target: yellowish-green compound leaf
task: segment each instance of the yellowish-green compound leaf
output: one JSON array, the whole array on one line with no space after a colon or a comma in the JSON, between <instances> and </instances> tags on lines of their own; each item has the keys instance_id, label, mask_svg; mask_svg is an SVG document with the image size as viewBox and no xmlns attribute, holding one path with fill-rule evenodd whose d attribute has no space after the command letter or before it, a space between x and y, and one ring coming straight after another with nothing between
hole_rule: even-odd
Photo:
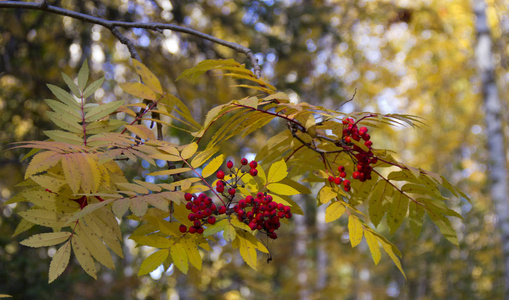
<instances>
[{"instance_id":1,"label":"yellowish-green compound leaf","mask_svg":"<svg viewBox=\"0 0 509 300\"><path fill-rule=\"evenodd\" d=\"M176 168L178 169L173 169L158 171L147 174L148 175L154 176L165 175L171 175L183 173L191 170L191 168Z\"/></svg>"},{"instance_id":2,"label":"yellowish-green compound leaf","mask_svg":"<svg viewBox=\"0 0 509 300\"><path fill-rule=\"evenodd\" d=\"M153 253L144 260L141 265L138 274L138 276L142 276L147 274L151 272L161 265L167 258L169 254L169 249L163 249Z\"/></svg>"},{"instance_id":3,"label":"yellowish-green compound leaf","mask_svg":"<svg viewBox=\"0 0 509 300\"><path fill-rule=\"evenodd\" d=\"M287 167L286 163L284 159L281 160L272 164L268 172L267 177L267 182L269 183L278 182L284 179L288 174Z\"/></svg>"},{"instance_id":4,"label":"yellowish-green compound leaf","mask_svg":"<svg viewBox=\"0 0 509 300\"><path fill-rule=\"evenodd\" d=\"M85 159L72 154L68 154L63 156L61 163L65 179L74 194L78 193L81 183L81 174L80 174L82 170L80 170L79 165L78 159Z\"/></svg>"},{"instance_id":5,"label":"yellowish-green compound leaf","mask_svg":"<svg viewBox=\"0 0 509 300\"><path fill-rule=\"evenodd\" d=\"M25 179L29 178L30 176L35 174L41 172L45 171L54 166L60 161L63 155L53 151L43 151L34 155L29 164L25 173Z\"/></svg>"},{"instance_id":6,"label":"yellowish-green compound leaf","mask_svg":"<svg viewBox=\"0 0 509 300\"><path fill-rule=\"evenodd\" d=\"M188 268L188 258L184 247L179 243L175 243L175 244L171 246L170 251L172 259L176 267L185 274L187 274Z\"/></svg>"},{"instance_id":7,"label":"yellowish-green compound leaf","mask_svg":"<svg viewBox=\"0 0 509 300\"><path fill-rule=\"evenodd\" d=\"M59 87L54 85L48 84L48 87L51 91L57 98L59 100L68 105L72 107L79 108L80 108L80 105L76 100L73 95L70 94L64 90Z\"/></svg>"},{"instance_id":8,"label":"yellowish-green compound leaf","mask_svg":"<svg viewBox=\"0 0 509 300\"><path fill-rule=\"evenodd\" d=\"M354 247L358 245L361 241L363 236L363 228L362 224L358 218L352 215L350 215L348 220L348 224L349 236L352 247Z\"/></svg>"},{"instance_id":9,"label":"yellowish-green compound leaf","mask_svg":"<svg viewBox=\"0 0 509 300\"><path fill-rule=\"evenodd\" d=\"M50 246L59 244L67 240L71 236L71 232L53 232L51 233L47 233L37 234L30 237L20 242L22 245L30 247L36 247L34 248L41 247Z\"/></svg>"},{"instance_id":10,"label":"yellowish-green compound leaf","mask_svg":"<svg viewBox=\"0 0 509 300\"><path fill-rule=\"evenodd\" d=\"M227 225L228 227L229 223L227 219L223 219L215 224L206 228L204 231L203 236L206 237L207 237L214 234L224 230Z\"/></svg>"},{"instance_id":11,"label":"yellowish-green compound leaf","mask_svg":"<svg viewBox=\"0 0 509 300\"><path fill-rule=\"evenodd\" d=\"M29 222L34 224L41 225L47 227L55 227L55 228L64 226L68 219L68 216L55 212L42 209L35 209L33 208L26 211L18 213L19 215Z\"/></svg>"},{"instance_id":12,"label":"yellowish-green compound leaf","mask_svg":"<svg viewBox=\"0 0 509 300\"><path fill-rule=\"evenodd\" d=\"M95 263L89 251L84 243L81 239L81 237L76 234L74 234L71 241L72 245L73 252L77 259L79 263L85 272L95 279L97 280Z\"/></svg>"},{"instance_id":13,"label":"yellowish-green compound leaf","mask_svg":"<svg viewBox=\"0 0 509 300\"><path fill-rule=\"evenodd\" d=\"M157 97L155 93L149 88L141 83L135 82L126 82L124 83L120 83L120 87L126 92L136 97L156 101Z\"/></svg>"},{"instance_id":14,"label":"yellowish-green compound leaf","mask_svg":"<svg viewBox=\"0 0 509 300\"><path fill-rule=\"evenodd\" d=\"M196 142L194 142L189 144L182 150L181 155L182 159L186 160L192 157L196 152L198 150L198 146Z\"/></svg>"},{"instance_id":15,"label":"yellowish-green compound leaf","mask_svg":"<svg viewBox=\"0 0 509 300\"><path fill-rule=\"evenodd\" d=\"M319 192L318 197L321 203L323 204L327 203L338 196L338 193L331 188L330 186L326 185L322 187L322 188Z\"/></svg>"},{"instance_id":16,"label":"yellowish-green compound leaf","mask_svg":"<svg viewBox=\"0 0 509 300\"><path fill-rule=\"evenodd\" d=\"M131 132L143 139L146 140L151 139L149 140L154 140L156 139L155 135L152 130L151 130L145 126L141 125L126 125L125 127Z\"/></svg>"},{"instance_id":17,"label":"yellowish-green compound leaf","mask_svg":"<svg viewBox=\"0 0 509 300\"><path fill-rule=\"evenodd\" d=\"M300 194L300 192L294 188L288 185L279 183L271 183L267 185L267 187L268 189L273 192L280 195L287 195L287 196Z\"/></svg>"},{"instance_id":18,"label":"yellowish-green compound leaf","mask_svg":"<svg viewBox=\"0 0 509 300\"><path fill-rule=\"evenodd\" d=\"M143 83L147 86L152 90L160 94L162 94L162 88L159 80L158 79L147 67L137 60L133 60L133 64L136 72L141 78Z\"/></svg>"},{"instance_id":19,"label":"yellowish-green compound leaf","mask_svg":"<svg viewBox=\"0 0 509 300\"><path fill-rule=\"evenodd\" d=\"M126 198L122 199L119 199L114 202L112 206L112 210L116 217L120 219L122 219L122 218L129 208L130 204L130 199Z\"/></svg>"},{"instance_id":20,"label":"yellowish-green compound leaf","mask_svg":"<svg viewBox=\"0 0 509 300\"><path fill-rule=\"evenodd\" d=\"M64 73L62 73L62 76L67 85L72 92L76 97L80 97L81 93L78 88L78 87L75 83L69 76Z\"/></svg>"},{"instance_id":21,"label":"yellowish-green compound leaf","mask_svg":"<svg viewBox=\"0 0 509 300\"><path fill-rule=\"evenodd\" d=\"M223 163L224 161L224 155L222 154L209 161L211 162L205 166L202 171L202 177L206 178L210 176L216 172Z\"/></svg>"},{"instance_id":22,"label":"yellowish-green compound leaf","mask_svg":"<svg viewBox=\"0 0 509 300\"><path fill-rule=\"evenodd\" d=\"M218 150L219 152L219 148L217 145L216 147L208 148L203 151L202 151L195 155L191 162L191 166L194 168L198 168L199 167L214 155Z\"/></svg>"},{"instance_id":23,"label":"yellowish-green compound leaf","mask_svg":"<svg viewBox=\"0 0 509 300\"><path fill-rule=\"evenodd\" d=\"M85 60L78 74L78 87L80 91L83 91L88 81L89 73L88 63L87 60Z\"/></svg>"},{"instance_id":24,"label":"yellowish-green compound leaf","mask_svg":"<svg viewBox=\"0 0 509 300\"><path fill-rule=\"evenodd\" d=\"M378 240L375 235L372 234L369 230L365 230L364 233L365 238L371 253L373 260L376 266L378 264L381 258L381 254L380 247Z\"/></svg>"},{"instance_id":25,"label":"yellowish-green compound leaf","mask_svg":"<svg viewBox=\"0 0 509 300\"><path fill-rule=\"evenodd\" d=\"M104 77L95 81L88 86L83 93L83 98L87 98L88 97L94 93L100 88L103 83L105 79Z\"/></svg>"},{"instance_id":26,"label":"yellowish-green compound leaf","mask_svg":"<svg viewBox=\"0 0 509 300\"><path fill-rule=\"evenodd\" d=\"M420 205L412 201L412 202L409 203L409 225L412 232L416 237L420 234L423 223L424 211L425 213L424 208Z\"/></svg>"},{"instance_id":27,"label":"yellowish-green compound leaf","mask_svg":"<svg viewBox=\"0 0 509 300\"><path fill-rule=\"evenodd\" d=\"M196 269L201 270L202 266L202 259L199 252L196 244L193 240L185 238L187 239L181 239L182 246L184 247L185 251L187 254L189 261Z\"/></svg>"},{"instance_id":28,"label":"yellowish-green compound leaf","mask_svg":"<svg viewBox=\"0 0 509 300\"><path fill-rule=\"evenodd\" d=\"M234 226L232 224L228 223L227 226L225 226L223 233L223 237L226 241L230 242L235 240L236 238L236 230Z\"/></svg>"},{"instance_id":29,"label":"yellowish-green compound leaf","mask_svg":"<svg viewBox=\"0 0 509 300\"><path fill-rule=\"evenodd\" d=\"M443 236L456 246L459 246L459 243L456 232L452 226L452 225L449 219L445 216L439 213L433 211L433 212L429 211L428 214L431 220L437 225Z\"/></svg>"},{"instance_id":30,"label":"yellowish-green compound leaf","mask_svg":"<svg viewBox=\"0 0 509 300\"><path fill-rule=\"evenodd\" d=\"M85 222L79 222L76 228L76 232L81 238L83 243L87 248L93 257L99 262L103 265L110 269L115 269L115 266L113 260L109 251L107 248L90 227L85 224Z\"/></svg>"},{"instance_id":31,"label":"yellowish-green compound leaf","mask_svg":"<svg viewBox=\"0 0 509 300\"><path fill-rule=\"evenodd\" d=\"M389 184L383 180L379 180L376 184L369 198L369 216L372 223L377 227L384 216L386 212L387 207L384 202L386 197L391 197L393 189L389 188Z\"/></svg>"},{"instance_id":32,"label":"yellowish-green compound leaf","mask_svg":"<svg viewBox=\"0 0 509 300\"><path fill-rule=\"evenodd\" d=\"M386 218L388 226L389 226L391 234L392 234L399 228L406 216L408 210L408 206L409 200L407 196L399 192L395 192L397 193L393 196L393 201L390 207Z\"/></svg>"},{"instance_id":33,"label":"yellowish-green compound leaf","mask_svg":"<svg viewBox=\"0 0 509 300\"><path fill-rule=\"evenodd\" d=\"M255 270L257 269L257 255L255 247L251 242L245 239L241 238L240 239L240 245L239 250L241 255L244 260L249 266Z\"/></svg>"},{"instance_id":34,"label":"yellowish-green compound leaf","mask_svg":"<svg viewBox=\"0 0 509 300\"><path fill-rule=\"evenodd\" d=\"M339 202L335 202L331 204L326 208L325 217L325 221L328 223L334 221L338 219L343 215L346 210L346 208Z\"/></svg>"},{"instance_id":35,"label":"yellowish-green compound leaf","mask_svg":"<svg viewBox=\"0 0 509 300\"><path fill-rule=\"evenodd\" d=\"M92 122L100 119L103 118L116 111L120 106L124 104L124 100L121 100L117 101L111 102L97 106L88 111L85 116L85 121L88 122Z\"/></svg>"},{"instance_id":36,"label":"yellowish-green compound leaf","mask_svg":"<svg viewBox=\"0 0 509 300\"><path fill-rule=\"evenodd\" d=\"M84 141L84 139L76 134L70 132L59 130L46 130L48 131L44 131L44 134L54 141L61 142L78 145L83 145Z\"/></svg>"},{"instance_id":37,"label":"yellowish-green compound leaf","mask_svg":"<svg viewBox=\"0 0 509 300\"><path fill-rule=\"evenodd\" d=\"M76 108L65 104L59 101L50 99L45 99L46 104L56 112L56 113L61 114L68 114L73 117L76 121L80 121L82 119L82 115L80 111Z\"/></svg>"},{"instance_id":38,"label":"yellowish-green compound leaf","mask_svg":"<svg viewBox=\"0 0 509 300\"><path fill-rule=\"evenodd\" d=\"M55 253L51 261L49 271L49 283L53 282L57 277L61 275L67 266L69 262L71 250L71 245L69 240L68 242L62 245Z\"/></svg>"},{"instance_id":39,"label":"yellowish-green compound leaf","mask_svg":"<svg viewBox=\"0 0 509 300\"><path fill-rule=\"evenodd\" d=\"M400 261L396 254L394 253L393 246L389 243L387 243L382 240L381 241L382 247L389 256L394 263L406 279L406 276L404 272Z\"/></svg>"}]
</instances>

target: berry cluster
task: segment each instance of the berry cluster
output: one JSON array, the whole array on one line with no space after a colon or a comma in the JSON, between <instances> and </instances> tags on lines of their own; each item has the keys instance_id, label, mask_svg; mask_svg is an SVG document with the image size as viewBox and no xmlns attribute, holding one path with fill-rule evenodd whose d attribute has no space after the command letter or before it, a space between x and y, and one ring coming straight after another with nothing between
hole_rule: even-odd
<instances>
[{"instance_id":1,"label":"berry cluster","mask_svg":"<svg viewBox=\"0 0 509 300\"><path fill-rule=\"evenodd\" d=\"M218 209L210 197L203 193L202 193L197 196L187 193L184 196L185 200L189 202L186 203L186 208L192 212L188 215L188 219L193 222L193 226L189 227L189 233L198 233L200 234L204 232L203 225L208 224L212 225L216 223L216 217L211 215L217 212ZM179 228L180 232L184 233L188 231L187 227L183 223Z\"/></svg>"},{"instance_id":2,"label":"berry cluster","mask_svg":"<svg viewBox=\"0 0 509 300\"><path fill-rule=\"evenodd\" d=\"M203 193L196 196L189 193L185 193L184 197L187 202L186 207L190 212L187 218L194 223L189 229L184 224L180 225L179 230L183 233L204 233L203 225L212 225L216 223L216 216L225 215L236 215L238 220L248 225L252 231L258 230L273 239L277 238L276 230L280 227L280 220L284 218L292 218L291 207L273 201L273 197L264 193L260 192L254 197L250 195L238 201L234 201L237 192L237 188L241 183L241 179L247 172L241 169L245 166L249 166L249 175L256 176L258 173L257 169L258 163L254 160L248 163L247 159L243 158L239 169L234 169L234 165L232 161L228 161L226 165L230 172L231 176L230 180L225 180L225 173L221 170L217 171L216 175L217 179L215 189L219 194L224 205L216 206L210 197Z\"/></svg>"},{"instance_id":3,"label":"berry cluster","mask_svg":"<svg viewBox=\"0 0 509 300\"><path fill-rule=\"evenodd\" d=\"M352 176L352 178L363 182L371 179L372 165L377 164L377 158L373 156L372 149L372 141L370 141L370 136L366 127L358 127L355 121L351 118L347 118L342 121L343 124L342 139L344 143L350 146L352 145L352 140L358 142L363 141L368 150L367 152L360 147L354 144L352 148L353 151L358 152L354 155L356 162ZM346 179L347 174L343 165L338 167L339 176L335 177L333 176L329 176L328 181L343 186L343 189L348 193L351 189L351 184L350 180Z\"/></svg>"},{"instance_id":4,"label":"berry cluster","mask_svg":"<svg viewBox=\"0 0 509 300\"><path fill-rule=\"evenodd\" d=\"M233 211L237 214L238 220L248 225L253 231L256 230L263 232L272 239L276 239L277 235L275 231L280 227L280 219L286 218L288 219L292 217L291 208L280 203L273 202L273 197L265 193L259 192L255 198L249 195L244 199L239 200L237 204L233 207Z\"/></svg>"}]
</instances>

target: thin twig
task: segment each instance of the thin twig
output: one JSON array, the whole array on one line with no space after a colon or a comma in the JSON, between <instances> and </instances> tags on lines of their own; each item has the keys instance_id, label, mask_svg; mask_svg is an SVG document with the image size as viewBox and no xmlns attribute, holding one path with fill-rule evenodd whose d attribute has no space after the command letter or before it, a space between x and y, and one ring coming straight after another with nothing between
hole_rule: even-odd
<instances>
[{"instance_id":1,"label":"thin twig","mask_svg":"<svg viewBox=\"0 0 509 300\"><path fill-rule=\"evenodd\" d=\"M0 1L0 8L15 8L40 10L64 16L103 26L111 31L112 33L119 41L127 46L131 54L132 58L140 60L140 56L136 50L133 42L120 33L117 27L128 28L141 28L160 32L164 29L167 29L192 35L224 46L245 54L250 61L254 70L256 77L261 77L261 69L256 58L250 49L239 44L226 41L204 33L188 28L172 24L160 23L131 22L117 21L113 21L69 10L48 4L46 0L40 3L32 2L4 1Z\"/></svg>"},{"instance_id":2,"label":"thin twig","mask_svg":"<svg viewBox=\"0 0 509 300\"><path fill-rule=\"evenodd\" d=\"M355 89L354 93L350 99L345 101L340 104L337 110L338 110L344 105L350 102L355 98L357 91L357 89Z\"/></svg>"}]
</instances>

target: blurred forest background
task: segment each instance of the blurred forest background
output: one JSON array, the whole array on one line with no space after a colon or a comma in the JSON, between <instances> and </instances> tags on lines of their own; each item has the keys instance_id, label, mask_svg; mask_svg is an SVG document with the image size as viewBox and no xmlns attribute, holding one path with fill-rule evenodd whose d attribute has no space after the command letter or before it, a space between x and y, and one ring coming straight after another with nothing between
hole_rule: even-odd
<instances>
[{"instance_id":1,"label":"blurred forest background","mask_svg":"<svg viewBox=\"0 0 509 300\"><path fill-rule=\"evenodd\" d=\"M202 271L190 270L189 275L159 269L141 278L136 275L140 262L151 250L145 247L132 249L128 236L137 223L123 221L126 260L116 260L117 271L102 269L96 282L76 265L69 267L61 278L48 286L48 261L56 249L22 247L18 242L37 230L12 238L22 204L0 207L0 293L13 295L17 299L400 299L502 299L504 290L503 259L500 237L495 233L496 211L489 196L488 159L481 87L475 56L476 32L472 2L462 0L389 0L385 1L347 0L334 1L286 0L245 1L241 0L145 0L54 0L50 4L112 20L166 22L189 27L251 48L261 64L263 77L296 100L319 104L345 112L366 111L413 114L424 118L427 125L418 129L402 128L371 130L375 145L396 151L398 160L444 175L471 197L472 203L457 198L453 207L465 217L465 223L453 223L459 234L460 248L456 247L440 236L437 228L428 220L418 238L403 227L390 237L384 221L379 228L403 253L402 264L408 278L407 282L387 257L375 266L364 241L354 250L349 244L345 219L325 225L323 208L317 208L312 196L299 199L305 214L280 231L278 240L271 244L273 259L270 263L260 262L259 272L252 271L228 245L218 244L207 254ZM44 113L49 109L42 100L52 97L45 83L64 86L60 72L75 75L85 58L89 59L93 80L105 75L107 81L94 97L105 102L121 99L136 101L123 93L116 83L136 80L128 50L104 28L69 18L33 10L0 9L0 201L4 202L16 193L15 185L21 181L26 162L20 163L23 151L6 151L10 142L45 139L42 131L52 127ZM161 33L136 29L121 31L135 41L142 60L176 96L190 104L196 120L202 120L213 105L242 97L244 92L225 85L223 79L209 74L195 83L174 80L182 71L207 58L231 58L248 63L244 55L201 39L167 30ZM487 0L486 12L491 32L496 78L503 105L502 118L507 119L507 98L509 86L509 3L505 0ZM223 153L236 154L235 159L254 154L273 133L270 129L224 145ZM148 163L131 166L132 176L147 180ZM341 103L354 96L353 100L340 107ZM170 133L178 142L179 132Z\"/></svg>"}]
</instances>

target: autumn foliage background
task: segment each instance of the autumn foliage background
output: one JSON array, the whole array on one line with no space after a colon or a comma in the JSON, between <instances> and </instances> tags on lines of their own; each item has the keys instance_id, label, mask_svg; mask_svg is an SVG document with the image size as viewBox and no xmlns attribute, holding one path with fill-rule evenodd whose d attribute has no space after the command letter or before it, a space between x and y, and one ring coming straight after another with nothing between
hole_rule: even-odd
<instances>
[{"instance_id":1,"label":"autumn foliage background","mask_svg":"<svg viewBox=\"0 0 509 300\"><path fill-rule=\"evenodd\" d=\"M21 206L2 206L0 220L0 291L21 298L45 298L94 299L99 297L112 299L159 298L177 295L182 299L215 297L256 299L268 294L283 298L298 298L455 299L501 298L503 289L501 244L494 233L495 212L488 196L486 140L479 81L474 56L475 34L472 7L465 1L407 2L363 1L313 2L255 1L200 1L189 3L183 1L123 2L69 1L64 4L67 8L113 19L173 22L249 46L260 61L264 77L295 101L303 101L348 113L355 111L410 114L422 117L427 125L416 129L410 127L384 128L372 136L375 145L396 151L399 160L443 175L469 195L473 202L455 200L451 205L467 221L452 223L458 233L459 248L442 237L428 219L419 237L406 228L389 235L389 228L380 229L404 253L402 264L407 276L407 281L386 256L377 267L372 263L367 245L351 248L345 219L335 223L324 223L324 209L316 208L313 195L296 199L306 213L280 230L279 237L272 245L273 261L260 264L257 273L245 265L237 252L218 244L204 262L202 272L191 269L187 276L173 270L137 277L137 267L152 249L144 247L134 249L125 235L123 244L125 259L116 261L116 271L102 269L97 281L90 278L75 264L48 287L47 280L48 261L56 249L34 249L21 246L18 239L10 238L18 221L16 214ZM12 141L45 140L42 130L54 129L45 114L50 108L41 100L53 97L46 83L64 87L60 73L76 74L85 58L89 59L92 79L107 78L95 95L96 100L111 102L119 99L134 100L119 88L117 82L130 81L135 77L127 49L101 27L33 11L0 10L0 52L4 59L0 61L0 137L2 150ZM192 37L169 31L160 34L134 29L128 36L135 40L143 61L170 92L186 100L194 119L203 120L210 107L244 97L243 90L230 88L234 81L208 72L196 82L175 80L183 71L208 58L233 58L243 62L246 58L229 49ZM506 95L507 13L505 1L489 1L487 11L494 41L494 53L500 95ZM27 151L2 151L0 172L0 193L3 202L15 195L14 185L22 181L25 166L19 160ZM244 156L253 157L275 132L269 127L244 139L233 139L221 149L237 161ZM135 165L127 162L128 177L150 181L151 167L147 164ZM176 130L171 130L172 141L184 144L190 142ZM132 231L137 223L125 219L121 224L125 233Z\"/></svg>"}]
</instances>

